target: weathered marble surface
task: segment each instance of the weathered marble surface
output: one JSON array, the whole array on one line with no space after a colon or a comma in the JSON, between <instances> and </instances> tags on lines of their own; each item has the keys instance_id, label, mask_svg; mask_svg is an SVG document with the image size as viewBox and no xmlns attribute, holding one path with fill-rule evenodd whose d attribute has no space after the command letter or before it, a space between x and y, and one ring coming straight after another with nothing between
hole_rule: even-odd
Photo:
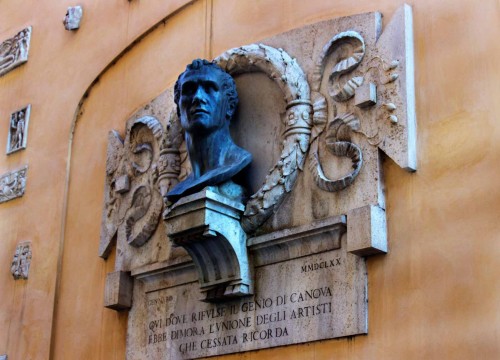
<instances>
[{"instance_id":1,"label":"weathered marble surface","mask_svg":"<svg viewBox=\"0 0 500 360\"><path fill-rule=\"evenodd\" d=\"M81 6L77 5L78 6L68 7L63 23L66 30L75 30L79 29L80 25L80 22L83 16L83 9Z\"/></svg>"},{"instance_id":2,"label":"weathered marble surface","mask_svg":"<svg viewBox=\"0 0 500 360\"><path fill-rule=\"evenodd\" d=\"M27 27L11 38L4 40L0 45L0 77L22 64L27 62L29 50L32 29L31 27Z\"/></svg>"},{"instance_id":3,"label":"weathered marble surface","mask_svg":"<svg viewBox=\"0 0 500 360\"><path fill-rule=\"evenodd\" d=\"M261 239L251 239L249 249L258 260L259 265L255 270L255 295L237 300L216 304L200 303L201 296L194 267L188 263L172 264L161 269L145 268L132 273L136 279L134 297L134 306L131 310L127 349L127 359L189 359L352 335L367 333L367 306L366 271L364 259L346 252L345 217L335 217L309 228L301 228L269 235ZM276 245L285 250L280 256L272 257L273 249Z\"/></svg>"},{"instance_id":4,"label":"weathered marble surface","mask_svg":"<svg viewBox=\"0 0 500 360\"><path fill-rule=\"evenodd\" d=\"M204 301L220 301L238 297L246 296L253 293L253 286L252 265L249 261L247 249L247 236L240 224L241 215L244 208L243 204L237 200L230 198L221 191L226 186L211 186L200 192L183 198L165 211L164 219L167 227L167 234L174 244L181 246L189 253L196 265L199 275L200 289L205 295ZM228 186L236 187L235 183Z\"/></svg>"},{"instance_id":5,"label":"weathered marble surface","mask_svg":"<svg viewBox=\"0 0 500 360\"><path fill-rule=\"evenodd\" d=\"M29 122L31 109L31 105L27 105L27 106L12 113L10 118L9 125L9 129L6 154L10 154L20 150L25 149L27 145L28 129Z\"/></svg>"},{"instance_id":6,"label":"weathered marble surface","mask_svg":"<svg viewBox=\"0 0 500 360\"><path fill-rule=\"evenodd\" d=\"M15 280L22 279L28 280L32 256L31 242L27 241L18 244L16 248L11 266L11 273Z\"/></svg>"},{"instance_id":7,"label":"weathered marble surface","mask_svg":"<svg viewBox=\"0 0 500 360\"><path fill-rule=\"evenodd\" d=\"M0 203L8 201L24 195L26 184L26 179L28 166L21 168L21 169L9 172L0 176Z\"/></svg>"}]
</instances>

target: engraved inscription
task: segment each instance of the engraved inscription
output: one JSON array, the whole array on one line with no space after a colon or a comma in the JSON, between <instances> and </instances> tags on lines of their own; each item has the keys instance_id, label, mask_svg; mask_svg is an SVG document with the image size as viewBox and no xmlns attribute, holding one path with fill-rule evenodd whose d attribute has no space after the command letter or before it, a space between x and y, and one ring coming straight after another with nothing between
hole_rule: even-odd
<instances>
[{"instance_id":1,"label":"engraved inscription","mask_svg":"<svg viewBox=\"0 0 500 360\"><path fill-rule=\"evenodd\" d=\"M339 266L341 265L341 259L339 258L335 258L337 259L332 259L328 261L322 261L318 263L313 263L307 264L301 267L301 271L302 273L324 269L326 269L330 267Z\"/></svg>"},{"instance_id":2,"label":"engraved inscription","mask_svg":"<svg viewBox=\"0 0 500 360\"><path fill-rule=\"evenodd\" d=\"M160 359L162 354L174 358L189 359L291 344L349 335L366 332L366 323L352 320L364 318L366 297L365 289L362 282L352 283L346 275L354 267L363 267L364 263L357 257L341 249L256 268L256 279L260 279L256 285L259 291L253 296L222 303L199 303L200 293L195 282L176 288L164 288L146 293L145 306L148 320L144 322L145 350L148 358ZM285 273L295 278L304 280L291 283L277 282Z\"/></svg>"}]
</instances>

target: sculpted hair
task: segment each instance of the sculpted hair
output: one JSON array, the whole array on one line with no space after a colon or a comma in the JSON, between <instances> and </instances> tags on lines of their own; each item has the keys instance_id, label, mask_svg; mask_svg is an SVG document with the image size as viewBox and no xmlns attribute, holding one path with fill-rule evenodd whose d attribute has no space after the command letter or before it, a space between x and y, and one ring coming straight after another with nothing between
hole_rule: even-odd
<instances>
[{"instance_id":1,"label":"sculpted hair","mask_svg":"<svg viewBox=\"0 0 500 360\"><path fill-rule=\"evenodd\" d=\"M233 78L226 72L216 64L204 59L195 59L191 64L187 65L186 70L179 75L174 87L174 101L177 107L177 115L180 117L179 103L181 90L182 79L185 74L191 71L200 71L204 67L208 67L212 71L217 71L219 74L222 81L222 89L227 97L228 101L228 110L226 114L226 120L231 120L235 113L239 101L235 83Z\"/></svg>"}]
</instances>

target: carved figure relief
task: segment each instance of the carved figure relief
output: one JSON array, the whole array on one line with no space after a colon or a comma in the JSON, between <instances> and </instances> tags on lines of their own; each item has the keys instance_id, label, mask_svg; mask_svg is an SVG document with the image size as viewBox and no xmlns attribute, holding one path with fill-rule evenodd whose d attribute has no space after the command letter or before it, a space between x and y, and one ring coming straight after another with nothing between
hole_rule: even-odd
<instances>
[{"instance_id":1,"label":"carved figure relief","mask_svg":"<svg viewBox=\"0 0 500 360\"><path fill-rule=\"evenodd\" d=\"M11 272L15 280L22 279L28 279L29 271L31 263L32 255L31 246L31 242L22 242L17 245L13 258L11 268Z\"/></svg>"},{"instance_id":2,"label":"carved figure relief","mask_svg":"<svg viewBox=\"0 0 500 360\"><path fill-rule=\"evenodd\" d=\"M83 14L83 10L81 6L75 6L73 7L68 7L63 23L66 30L75 30L79 29L81 19L82 19Z\"/></svg>"},{"instance_id":3,"label":"carved figure relief","mask_svg":"<svg viewBox=\"0 0 500 360\"><path fill-rule=\"evenodd\" d=\"M19 150L25 149L27 144L28 128L29 121L30 115L31 105L29 105L11 114L9 125L9 129L7 145L7 154L10 154Z\"/></svg>"},{"instance_id":4,"label":"carved figure relief","mask_svg":"<svg viewBox=\"0 0 500 360\"><path fill-rule=\"evenodd\" d=\"M16 67L26 62L28 59L29 48L32 28L28 27L19 32L14 36L0 43L0 77Z\"/></svg>"},{"instance_id":5,"label":"carved figure relief","mask_svg":"<svg viewBox=\"0 0 500 360\"><path fill-rule=\"evenodd\" d=\"M10 172L0 176L0 203L8 201L24 195L26 185L27 165L19 170Z\"/></svg>"}]
</instances>

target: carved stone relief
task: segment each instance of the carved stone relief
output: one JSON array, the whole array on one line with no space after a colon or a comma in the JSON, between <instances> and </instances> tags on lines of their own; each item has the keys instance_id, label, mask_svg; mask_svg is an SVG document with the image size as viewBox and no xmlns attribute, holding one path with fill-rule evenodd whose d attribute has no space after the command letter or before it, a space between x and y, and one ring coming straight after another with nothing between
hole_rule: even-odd
<instances>
[{"instance_id":1,"label":"carved stone relief","mask_svg":"<svg viewBox=\"0 0 500 360\"><path fill-rule=\"evenodd\" d=\"M68 7L63 23L66 30L75 30L79 29L81 19L82 19L83 14L83 10L81 6L75 6L73 7Z\"/></svg>"},{"instance_id":2,"label":"carved stone relief","mask_svg":"<svg viewBox=\"0 0 500 360\"><path fill-rule=\"evenodd\" d=\"M163 136L163 127L155 117L145 116L128 122L124 141L116 131L111 131L108 137L109 141L107 155L105 193L104 208L102 216L101 237L99 255L105 258L109 253L112 242L115 236L133 246L138 247L146 243L157 228L163 206L163 202L157 181L168 179L168 169L163 156L160 170L163 177L159 178L158 163ZM166 155L162 151L162 156Z\"/></svg>"},{"instance_id":3,"label":"carved stone relief","mask_svg":"<svg viewBox=\"0 0 500 360\"><path fill-rule=\"evenodd\" d=\"M27 27L19 32L14 36L0 43L0 77L16 67L24 63L28 60L29 47L32 29L31 27Z\"/></svg>"},{"instance_id":4,"label":"carved stone relief","mask_svg":"<svg viewBox=\"0 0 500 360\"><path fill-rule=\"evenodd\" d=\"M27 166L26 166L18 170L10 172L0 176L0 203L8 201L24 195L26 184Z\"/></svg>"},{"instance_id":5,"label":"carved stone relief","mask_svg":"<svg viewBox=\"0 0 500 360\"><path fill-rule=\"evenodd\" d=\"M236 139L255 136L251 127L270 129L269 136L253 147L244 146L255 157L268 157L270 168L262 162L258 171L246 170L239 175L268 173L260 178L246 202L233 203L224 197L220 184L169 202L168 191L192 173L186 144L170 89L139 111L128 122L124 142L115 131L109 134L106 187L101 237L100 256L107 257L114 237L118 238L116 272L120 272L120 285L131 281L122 272L129 272L135 288L123 301L111 300L114 308L128 308L132 295L127 342L128 358L162 358L189 359L366 333L368 329L367 279L365 256L388 252L384 188L381 160L382 152L407 171L416 171L416 157L411 8L404 4L382 30L381 13L370 13L326 21L277 35L261 42L228 50L213 61L235 78L240 96L240 109L231 134ZM273 86L273 101L261 113L250 92L272 92L264 86ZM142 124L144 136L132 144L134 123ZM276 142L275 155L264 151L266 142ZM249 78L254 87L239 92ZM110 291L109 299L120 299L122 294ZM251 126L241 127L237 121L251 121ZM268 122L280 119L280 123L267 127ZM163 222L158 221L158 214L163 211Z\"/></svg>"},{"instance_id":6,"label":"carved stone relief","mask_svg":"<svg viewBox=\"0 0 500 360\"><path fill-rule=\"evenodd\" d=\"M17 245L13 258L11 268L11 272L15 280L22 279L28 279L29 271L31 263L32 255L31 246L31 242L22 242Z\"/></svg>"},{"instance_id":7,"label":"carved stone relief","mask_svg":"<svg viewBox=\"0 0 500 360\"><path fill-rule=\"evenodd\" d=\"M31 104L25 107L12 113L10 119L6 154L10 154L19 150L25 149L27 144L28 131L28 127L30 116Z\"/></svg>"},{"instance_id":8,"label":"carved stone relief","mask_svg":"<svg viewBox=\"0 0 500 360\"><path fill-rule=\"evenodd\" d=\"M292 190L299 172L303 167L308 146L312 123L312 105L310 99L310 89L305 75L298 62L294 59L281 48L277 49L263 44L255 44L230 50L214 60L231 75L236 75L247 72L263 72L274 81L282 91L287 105L285 117L286 121L285 130L282 136L282 151L279 162L270 170L262 187L253 195L247 204L242 220L242 227L248 233L252 233L270 217L282 201L284 196Z\"/></svg>"}]
</instances>

